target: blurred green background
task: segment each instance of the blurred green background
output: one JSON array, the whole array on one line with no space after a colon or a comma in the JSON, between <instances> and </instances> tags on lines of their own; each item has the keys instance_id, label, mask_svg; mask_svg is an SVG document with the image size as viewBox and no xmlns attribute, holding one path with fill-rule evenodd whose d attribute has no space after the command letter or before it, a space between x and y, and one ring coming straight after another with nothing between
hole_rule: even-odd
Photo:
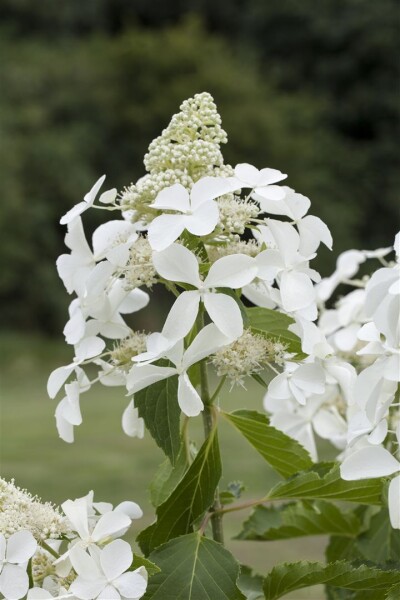
<instances>
[{"instance_id":1,"label":"blurred green background","mask_svg":"<svg viewBox=\"0 0 400 600\"><path fill-rule=\"evenodd\" d=\"M76 445L68 447L57 439L52 415L54 408L44 393L48 371L71 358L63 346L61 330L65 322L68 297L56 274L55 259L63 250L64 229L57 224L61 215L82 197L100 175L106 173L109 186L120 189L144 174L143 156L151 140L160 133L183 100L197 92L210 91L217 103L230 141L224 149L226 163L250 162L261 168L269 165L289 174L288 184L312 199L312 212L325 220L334 235L334 254L322 248L318 268L327 275L338 252L351 247L371 248L390 244L399 225L399 160L395 141L399 128L399 8L393 0L154 0L1 0L0 5L0 242L0 314L2 362L1 468L4 475L55 501L96 488L98 499L120 500L130 496L147 503L145 485L162 457L147 435L145 442L124 438L120 430L120 416L125 400L109 390L93 391ZM225 464L230 475L239 463L254 496L270 482L270 473L226 432ZM262 571L281 558L278 543L251 550L239 550L252 553ZM320 541L285 544L285 559L320 555ZM135 325L155 329L163 318L156 302ZM89 233L102 220L103 212L94 211L84 214ZM260 405L261 392L247 394L253 407ZM231 394L225 400L232 408L238 395Z\"/></svg>"}]
</instances>

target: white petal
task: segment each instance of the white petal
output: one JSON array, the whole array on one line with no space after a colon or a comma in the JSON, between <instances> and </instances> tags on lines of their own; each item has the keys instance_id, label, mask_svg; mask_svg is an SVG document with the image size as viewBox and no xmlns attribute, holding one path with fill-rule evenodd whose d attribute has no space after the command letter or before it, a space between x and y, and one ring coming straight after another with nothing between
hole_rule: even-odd
<instances>
[{"instance_id":1,"label":"white petal","mask_svg":"<svg viewBox=\"0 0 400 600\"><path fill-rule=\"evenodd\" d=\"M315 289L309 277L303 273L292 271L282 273L280 284L280 288L283 308L288 312L293 312L307 307L315 301Z\"/></svg>"},{"instance_id":2,"label":"white petal","mask_svg":"<svg viewBox=\"0 0 400 600\"><path fill-rule=\"evenodd\" d=\"M134 407L133 400L131 400L126 408L123 413L122 420L122 428L125 434L131 437L137 437L141 440L144 436L144 423L143 419L139 416L138 409Z\"/></svg>"},{"instance_id":3,"label":"white petal","mask_svg":"<svg viewBox=\"0 0 400 600\"><path fill-rule=\"evenodd\" d=\"M169 281L189 283L197 288L202 284L199 276L199 265L196 256L184 246L178 244L174 244L162 252L153 252L153 264L159 275Z\"/></svg>"},{"instance_id":4,"label":"white petal","mask_svg":"<svg viewBox=\"0 0 400 600\"><path fill-rule=\"evenodd\" d=\"M250 187L252 188L256 186L259 180L260 176L260 172L257 168L250 164L246 163L242 163L235 166L235 176L239 179L242 184L247 184L243 187Z\"/></svg>"},{"instance_id":5,"label":"white petal","mask_svg":"<svg viewBox=\"0 0 400 600\"><path fill-rule=\"evenodd\" d=\"M117 588L124 598L137 600L143 596L147 587L147 572L144 567L141 567L132 572L126 573L120 576L114 583L115 587Z\"/></svg>"},{"instance_id":6,"label":"white petal","mask_svg":"<svg viewBox=\"0 0 400 600\"><path fill-rule=\"evenodd\" d=\"M97 261L103 259L107 252L114 247L121 244L121 240L126 241L130 236L132 244L138 236L134 225L121 219L117 220L109 221L101 225L94 231L92 241L94 254Z\"/></svg>"},{"instance_id":7,"label":"white petal","mask_svg":"<svg viewBox=\"0 0 400 600\"><path fill-rule=\"evenodd\" d=\"M346 251L339 256L336 267L338 274L341 279L351 278L356 274L360 265L365 261L365 257L363 253L357 250L350 250Z\"/></svg>"},{"instance_id":8,"label":"white petal","mask_svg":"<svg viewBox=\"0 0 400 600\"><path fill-rule=\"evenodd\" d=\"M63 332L66 342L73 345L77 344L83 337L85 332L85 319L81 310L79 309L74 312L74 313L69 320L65 326Z\"/></svg>"},{"instance_id":9,"label":"white petal","mask_svg":"<svg viewBox=\"0 0 400 600\"><path fill-rule=\"evenodd\" d=\"M115 507L114 512L121 512L127 515L131 519L137 519L143 517L143 512L138 504L134 502L130 501L123 501Z\"/></svg>"},{"instance_id":10,"label":"white petal","mask_svg":"<svg viewBox=\"0 0 400 600\"><path fill-rule=\"evenodd\" d=\"M394 529L400 529L400 475L391 480L389 487L388 498L389 512L390 520L391 524Z\"/></svg>"},{"instance_id":11,"label":"white petal","mask_svg":"<svg viewBox=\"0 0 400 600\"><path fill-rule=\"evenodd\" d=\"M235 254L218 259L211 267L204 283L208 288L219 287L227 287L235 289L242 287L248 284L254 279L257 274L258 269L254 258L240 254Z\"/></svg>"},{"instance_id":12,"label":"white petal","mask_svg":"<svg viewBox=\"0 0 400 600\"><path fill-rule=\"evenodd\" d=\"M80 498L73 501L69 500L65 501L61 506L64 513L70 522L73 530L77 532L79 536L83 539L87 538L89 536L88 513L88 506L85 498Z\"/></svg>"},{"instance_id":13,"label":"white petal","mask_svg":"<svg viewBox=\"0 0 400 600\"><path fill-rule=\"evenodd\" d=\"M25 569L19 566L12 564L5 564L0 575L0 591L7 600L18 600L25 596L29 587L29 579Z\"/></svg>"},{"instance_id":14,"label":"white petal","mask_svg":"<svg viewBox=\"0 0 400 600\"><path fill-rule=\"evenodd\" d=\"M271 396L278 399L283 400L290 398L291 393L288 382L288 378L286 373L281 373L271 380L268 386L268 391L267 396ZM268 402L268 399L265 400Z\"/></svg>"},{"instance_id":15,"label":"white petal","mask_svg":"<svg viewBox=\"0 0 400 600\"><path fill-rule=\"evenodd\" d=\"M275 185L269 185L264 187L256 187L255 190L256 194L268 200L277 201L283 200L285 196L285 192L283 187Z\"/></svg>"},{"instance_id":16,"label":"white petal","mask_svg":"<svg viewBox=\"0 0 400 600\"><path fill-rule=\"evenodd\" d=\"M154 208L172 210L186 213L191 210L189 198L189 193L183 185L178 183L160 191L155 200L150 206Z\"/></svg>"},{"instance_id":17,"label":"white petal","mask_svg":"<svg viewBox=\"0 0 400 600\"><path fill-rule=\"evenodd\" d=\"M309 215L299 221L297 225L300 235L300 242L299 253L304 256L308 256L315 252L322 241L331 251L333 242L330 231L326 224L319 218L315 216Z\"/></svg>"},{"instance_id":18,"label":"white petal","mask_svg":"<svg viewBox=\"0 0 400 600\"><path fill-rule=\"evenodd\" d=\"M101 566L105 575L109 581L114 580L127 570L128 570L132 563L133 559L133 555L132 550L128 542L119 539L113 541L102 550L100 554L100 560Z\"/></svg>"},{"instance_id":19,"label":"white petal","mask_svg":"<svg viewBox=\"0 0 400 600\"><path fill-rule=\"evenodd\" d=\"M295 229L291 224L271 219L268 219L268 226L272 234L285 263L286 266L292 266L296 261L298 251L300 243L300 239L299 235Z\"/></svg>"},{"instance_id":20,"label":"white petal","mask_svg":"<svg viewBox=\"0 0 400 600\"><path fill-rule=\"evenodd\" d=\"M183 413L189 417L193 417L198 415L203 410L204 406L202 401L198 393L192 385L186 372L179 376L178 383L178 403Z\"/></svg>"},{"instance_id":21,"label":"white petal","mask_svg":"<svg viewBox=\"0 0 400 600\"><path fill-rule=\"evenodd\" d=\"M81 575L70 585L69 591L73 593L75 597L79 598L81 600L93 600L99 596L107 585L107 581L104 577L100 577L96 580L91 579L91 580L84 579Z\"/></svg>"},{"instance_id":22,"label":"white petal","mask_svg":"<svg viewBox=\"0 0 400 600\"><path fill-rule=\"evenodd\" d=\"M388 476L400 470L400 463L391 455L389 451L379 446L369 446L356 451L345 459L341 466L341 475L344 480L355 480L369 478Z\"/></svg>"},{"instance_id":23,"label":"white petal","mask_svg":"<svg viewBox=\"0 0 400 600\"><path fill-rule=\"evenodd\" d=\"M84 201L87 203L92 204L94 201L101 187L105 180L106 176L107 175L102 175L96 182L91 189L84 197Z\"/></svg>"},{"instance_id":24,"label":"white petal","mask_svg":"<svg viewBox=\"0 0 400 600\"><path fill-rule=\"evenodd\" d=\"M97 600L121 600L121 597L114 585L107 585L97 597Z\"/></svg>"},{"instance_id":25,"label":"white petal","mask_svg":"<svg viewBox=\"0 0 400 600\"><path fill-rule=\"evenodd\" d=\"M82 264L84 263L88 264L93 262L93 254L87 242L84 231L82 220L80 217L73 220L68 226L68 230L64 240L66 245L72 252L75 257L79 259Z\"/></svg>"},{"instance_id":26,"label":"white petal","mask_svg":"<svg viewBox=\"0 0 400 600\"><path fill-rule=\"evenodd\" d=\"M53 600L54 597L46 589L34 587L35 588L32 588L28 591L27 600Z\"/></svg>"},{"instance_id":27,"label":"white petal","mask_svg":"<svg viewBox=\"0 0 400 600\"><path fill-rule=\"evenodd\" d=\"M230 343L230 339L221 333L215 324L211 323L203 328L197 335L189 347L185 352L183 357L182 366L185 370L197 362L212 354L221 347Z\"/></svg>"},{"instance_id":28,"label":"white petal","mask_svg":"<svg viewBox=\"0 0 400 600\"><path fill-rule=\"evenodd\" d=\"M315 416L312 421L315 431L321 438L330 440L339 434L345 433L346 429L346 423L342 417L336 412L326 409L320 409Z\"/></svg>"},{"instance_id":29,"label":"white petal","mask_svg":"<svg viewBox=\"0 0 400 600\"><path fill-rule=\"evenodd\" d=\"M258 267L258 274L257 276L261 279L272 283L276 277L279 272L284 268L284 264L280 252L277 250L268 249L259 253L255 259L256 263Z\"/></svg>"},{"instance_id":30,"label":"white petal","mask_svg":"<svg viewBox=\"0 0 400 600\"><path fill-rule=\"evenodd\" d=\"M150 299L147 293L140 289L134 289L125 296L124 300L120 304L118 308L118 312L122 314L131 314L132 312L136 312L140 310L148 305Z\"/></svg>"},{"instance_id":31,"label":"white petal","mask_svg":"<svg viewBox=\"0 0 400 600\"><path fill-rule=\"evenodd\" d=\"M120 530L124 530L130 526L131 522L130 518L126 514L119 512L116 513L112 511L101 516L94 529L91 535L92 538L96 543L104 540L110 536L117 534Z\"/></svg>"},{"instance_id":32,"label":"white petal","mask_svg":"<svg viewBox=\"0 0 400 600\"><path fill-rule=\"evenodd\" d=\"M155 383L168 378L176 374L177 372L175 368L167 367L161 367L149 364L150 365L135 365L128 374L127 379L127 388L130 393L135 393Z\"/></svg>"},{"instance_id":33,"label":"white petal","mask_svg":"<svg viewBox=\"0 0 400 600\"><path fill-rule=\"evenodd\" d=\"M62 218L60 220L60 224L63 225L68 224L90 207L85 201L81 201L64 214Z\"/></svg>"},{"instance_id":34,"label":"white petal","mask_svg":"<svg viewBox=\"0 0 400 600\"><path fill-rule=\"evenodd\" d=\"M287 175L276 169L270 168L262 168L259 173L259 179L256 185L260 187L264 186L268 186L283 180L287 178Z\"/></svg>"},{"instance_id":35,"label":"white petal","mask_svg":"<svg viewBox=\"0 0 400 600\"><path fill-rule=\"evenodd\" d=\"M99 198L99 202L103 204L110 204L114 202L117 196L117 189L113 188L102 193Z\"/></svg>"},{"instance_id":36,"label":"white petal","mask_svg":"<svg viewBox=\"0 0 400 600\"><path fill-rule=\"evenodd\" d=\"M104 350L105 346L105 342L100 338L95 336L91 336L83 339L75 348L75 352L76 356L79 361L84 361L99 355Z\"/></svg>"},{"instance_id":37,"label":"white petal","mask_svg":"<svg viewBox=\"0 0 400 600\"><path fill-rule=\"evenodd\" d=\"M94 580L101 578L102 574L95 559L84 550L81 544L78 543L71 547L69 551L69 558L72 565L77 574L88 580ZM78 500L84 500L83 498Z\"/></svg>"},{"instance_id":38,"label":"white petal","mask_svg":"<svg viewBox=\"0 0 400 600\"><path fill-rule=\"evenodd\" d=\"M170 247L175 242L185 229L187 221L187 217L185 215L169 214L164 214L155 218L150 224L148 230L148 238L151 248L156 251L162 251Z\"/></svg>"},{"instance_id":39,"label":"white petal","mask_svg":"<svg viewBox=\"0 0 400 600\"><path fill-rule=\"evenodd\" d=\"M17 532L10 536L7 543L6 560L9 562L17 564L27 562L32 557L35 552L37 547L37 543L31 532L23 530Z\"/></svg>"},{"instance_id":40,"label":"white petal","mask_svg":"<svg viewBox=\"0 0 400 600\"><path fill-rule=\"evenodd\" d=\"M204 203L192 213L194 214L187 217L186 224L186 229L194 235L199 236L209 235L215 228L219 219L219 211L216 202L211 200Z\"/></svg>"},{"instance_id":41,"label":"white petal","mask_svg":"<svg viewBox=\"0 0 400 600\"><path fill-rule=\"evenodd\" d=\"M171 308L166 320L161 334L167 339L176 341L185 337L191 329L197 317L200 300L200 295L198 291L184 291L177 299Z\"/></svg>"},{"instance_id":42,"label":"white petal","mask_svg":"<svg viewBox=\"0 0 400 600\"><path fill-rule=\"evenodd\" d=\"M68 365L55 369L50 375L47 384L47 392L50 398L55 398L58 392L68 378L74 370L75 366L73 365Z\"/></svg>"},{"instance_id":43,"label":"white petal","mask_svg":"<svg viewBox=\"0 0 400 600\"><path fill-rule=\"evenodd\" d=\"M320 394L324 392L325 388L325 373L321 366L314 364L303 364L295 371L292 377L293 382L300 388L311 394Z\"/></svg>"},{"instance_id":44,"label":"white petal","mask_svg":"<svg viewBox=\"0 0 400 600\"><path fill-rule=\"evenodd\" d=\"M204 295L204 305L211 319L222 333L232 341L241 336L243 332L243 319L238 305L233 298L230 297L225 294L208 293Z\"/></svg>"},{"instance_id":45,"label":"white petal","mask_svg":"<svg viewBox=\"0 0 400 600\"><path fill-rule=\"evenodd\" d=\"M209 200L214 199L227 193L235 190L239 187L234 179L230 177L225 178L223 177L214 177L206 176L197 181L193 186L190 193L191 207L194 212L205 202Z\"/></svg>"},{"instance_id":46,"label":"white petal","mask_svg":"<svg viewBox=\"0 0 400 600\"><path fill-rule=\"evenodd\" d=\"M370 434L368 438L369 443L376 445L382 444L386 437L388 429L388 424L386 419L382 419Z\"/></svg>"},{"instance_id":47,"label":"white petal","mask_svg":"<svg viewBox=\"0 0 400 600\"><path fill-rule=\"evenodd\" d=\"M63 410L65 399L59 403L55 411L56 425L59 436L62 440L68 443L74 443L74 426L68 421L64 418L63 414Z\"/></svg>"}]
</instances>

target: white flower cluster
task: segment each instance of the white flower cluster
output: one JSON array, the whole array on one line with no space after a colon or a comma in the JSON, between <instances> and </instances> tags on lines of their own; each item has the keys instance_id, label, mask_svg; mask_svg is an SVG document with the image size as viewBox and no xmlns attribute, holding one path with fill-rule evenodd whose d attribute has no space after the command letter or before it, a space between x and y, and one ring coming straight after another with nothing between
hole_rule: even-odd
<instances>
[{"instance_id":1,"label":"white flower cluster","mask_svg":"<svg viewBox=\"0 0 400 600\"><path fill-rule=\"evenodd\" d=\"M7 600L18 600L26 596L28 600L62 599L81 600L91 600L97 598L106 598L138 600L144 595L147 585L147 573L144 567L133 569L133 555L130 545L119 538L127 532L133 520L142 517L142 511L136 503L125 501L114 508L110 503L94 503L92 491L86 497L65 501L60 511L49 504L41 504L37 498L9 483L1 480L1 513L9 511L17 520L12 534L9 529L0 532L0 594ZM18 521L17 508L23 513L23 518Z\"/></svg>"},{"instance_id":2,"label":"white flower cluster","mask_svg":"<svg viewBox=\"0 0 400 600\"><path fill-rule=\"evenodd\" d=\"M223 157L219 146L227 142L227 136L221 125L221 118L211 95L205 92L196 95L192 98L184 101L180 107L180 112L172 117L171 122L161 135L152 141L144 160L145 168L148 173L137 182L124 189L120 199L120 203L123 210L134 210L137 218L141 218L148 224L155 215L150 206L158 194L165 188L178 183L189 190L198 179L207 175L232 175L232 169L224 164Z\"/></svg>"},{"instance_id":3,"label":"white flower cluster","mask_svg":"<svg viewBox=\"0 0 400 600\"><path fill-rule=\"evenodd\" d=\"M18 531L25 530L29 530L33 535L37 541L55 538L58 538L68 532L67 524L57 508L48 502L44 503L37 497L32 495L26 490L21 489L15 485L13 481L8 482L0 477L0 533L7 538Z\"/></svg>"},{"instance_id":4,"label":"white flower cluster","mask_svg":"<svg viewBox=\"0 0 400 600\"><path fill-rule=\"evenodd\" d=\"M272 380L264 400L265 409L272 414L271 423L301 442L316 459L317 455L315 436L328 440L341 451L339 457L342 461L341 474L344 479L353 480L374 477L392 477L389 487L389 510L392 527L400 529L400 405L399 401L400 361L400 232L392 247L369 251L351 250L343 253L338 259L335 272L316 286L319 309L318 325L297 322L293 328L303 339L303 349L309 356L302 364L286 362L284 372ZM379 268L370 276L357 277L360 266L373 259L379 262ZM337 287L346 284L348 293L340 297L331 309L324 306ZM387 257L395 250L395 260L387 262Z\"/></svg>"},{"instance_id":5,"label":"white flower cluster","mask_svg":"<svg viewBox=\"0 0 400 600\"><path fill-rule=\"evenodd\" d=\"M230 344L222 348L212 357L211 361L215 368L218 376L222 377L226 377L234 384L244 384L244 379L265 369L266 365L270 363L282 363L285 352L285 345L279 342L275 342L259 334L252 333L250 330L246 329L240 337Z\"/></svg>"},{"instance_id":6,"label":"white flower cluster","mask_svg":"<svg viewBox=\"0 0 400 600\"><path fill-rule=\"evenodd\" d=\"M80 214L94 205L105 177L100 178L81 202L70 210L60 221L68 226L65 242L71 253L61 255L57 262L58 271L68 292L75 295L69 309L69 319L64 329L65 341L74 347L75 357L71 363L53 371L48 380L48 393L53 399L63 387L64 393L56 409L56 422L60 436L67 442L74 441L74 428L82 423L80 396L97 381L108 386L125 386L130 396L167 377L178 376L178 402L186 416L196 416L203 408L203 403L189 376L189 368L227 346L232 360L232 343L243 335L243 318L236 298L242 293L257 305L276 307L294 317L298 330L305 331L317 317L316 292L313 284L320 276L308 265L321 241L331 247L330 231L317 217L306 216L311 201L279 183L287 176L274 168L259 169L247 164L241 164L223 174L223 161L219 145L227 140L216 108L209 94L201 94L185 102L166 130L151 145L145 163L151 173L164 174L172 169L179 175L185 157L185 173L190 173L191 185L178 183L162 187L154 197L142 204L153 216L147 225L141 220L144 213L134 212L132 223L125 218L124 207L117 204L115 188L102 193L98 199L102 209L122 210L121 218L100 225L93 234L91 247L86 241ZM146 306L150 298L139 286L150 287L159 281L177 296L161 331L147 336L132 331L123 317ZM255 345L245 358L246 335L239 344L242 365L224 371L239 380L260 370L266 350ZM130 436L143 437L144 424L131 398L122 418L123 429ZM282 363L282 350L270 353L275 362ZM241 240L239 234L247 229L252 239ZM97 370L97 376L89 378L88 365ZM191 344L184 341L190 332ZM210 323L203 324L207 314Z\"/></svg>"}]
</instances>

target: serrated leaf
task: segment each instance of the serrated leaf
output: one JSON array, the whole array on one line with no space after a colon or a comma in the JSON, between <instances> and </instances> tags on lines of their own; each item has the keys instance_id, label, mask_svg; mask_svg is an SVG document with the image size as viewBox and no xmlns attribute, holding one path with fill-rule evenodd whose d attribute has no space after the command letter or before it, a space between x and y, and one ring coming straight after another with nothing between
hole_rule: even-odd
<instances>
[{"instance_id":1,"label":"serrated leaf","mask_svg":"<svg viewBox=\"0 0 400 600\"><path fill-rule=\"evenodd\" d=\"M221 464L216 427L203 444L192 464L171 494L156 510L157 520L138 535L138 543L146 556L156 547L175 537L186 534L192 531L192 524L207 511L213 502L216 490L221 474Z\"/></svg>"},{"instance_id":2,"label":"serrated leaf","mask_svg":"<svg viewBox=\"0 0 400 600\"><path fill-rule=\"evenodd\" d=\"M387 506L383 506L379 512L371 518L368 530L361 534L356 542L356 547L361 556L366 559L378 563L384 563L390 561L400 561L400 531L392 527L389 518Z\"/></svg>"},{"instance_id":3,"label":"serrated leaf","mask_svg":"<svg viewBox=\"0 0 400 600\"><path fill-rule=\"evenodd\" d=\"M150 560L160 567L161 572L150 579L147 590L143 600L245 600L245 596L241 592L236 584L239 574L239 566L231 554L221 545L195 532L172 540L155 550L150 556Z\"/></svg>"},{"instance_id":4,"label":"serrated leaf","mask_svg":"<svg viewBox=\"0 0 400 600\"><path fill-rule=\"evenodd\" d=\"M135 405L138 409L140 417L144 419L147 428L159 447L164 451L173 464L175 463L179 452L181 442L180 429L180 418L181 412L177 401L178 379L177 375L153 384L135 394Z\"/></svg>"},{"instance_id":5,"label":"serrated leaf","mask_svg":"<svg viewBox=\"0 0 400 600\"><path fill-rule=\"evenodd\" d=\"M263 588L266 600L275 600L295 590L322 584L326 584L336 587L359 591L364 590L370 591L375 590L385 591L395 584L400 581L400 573L396 571L384 571L376 568L363 565L356 568L349 562L345 561L336 562L326 565L316 562L301 561L296 563L287 563L274 567L265 579Z\"/></svg>"},{"instance_id":6,"label":"serrated leaf","mask_svg":"<svg viewBox=\"0 0 400 600\"><path fill-rule=\"evenodd\" d=\"M317 499L340 500L354 502L362 504L381 504L382 500L382 480L378 479L369 479L354 481L343 481L340 476L339 464L335 463L319 463L308 471L296 474L288 480L283 482L279 482L268 494L269 498L279 498L286 499L290 498L305 499Z\"/></svg>"},{"instance_id":7,"label":"serrated leaf","mask_svg":"<svg viewBox=\"0 0 400 600\"><path fill-rule=\"evenodd\" d=\"M165 501L182 478L186 470L188 465L185 446L182 445L177 457L175 465L172 465L168 458L160 465L150 485L150 498L153 506L157 507Z\"/></svg>"},{"instance_id":8,"label":"serrated leaf","mask_svg":"<svg viewBox=\"0 0 400 600\"><path fill-rule=\"evenodd\" d=\"M298 359L306 356L302 351L300 338L295 334L288 330L288 327L294 323L293 319L287 315L275 310L259 307L246 308L250 328L256 333L264 335L273 340L284 343L287 347L287 351L296 354Z\"/></svg>"},{"instance_id":9,"label":"serrated leaf","mask_svg":"<svg viewBox=\"0 0 400 600\"><path fill-rule=\"evenodd\" d=\"M303 536L337 534L353 537L357 535L360 530L361 522L354 513L349 511L344 512L334 505L324 501L316 501L312 503L297 502L277 507L270 507L260 506L256 507L250 517L244 522L242 531L236 538L243 540L251 540L270 541L294 538Z\"/></svg>"},{"instance_id":10,"label":"serrated leaf","mask_svg":"<svg viewBox=\"0 0 400 600\"><path fill-rule=\"evenodd\" d=\"M240 575L238 581L238 585L239 589L243 592L247 600L261 600L264 596L263 589L263 584L264 578L260 575L253 573L252 569L246 566L242 565L240 569Z\"/></svg>"},{"instance_id":11,"label":"serrated leaf","mask_svg":"<svg viewBox=\"0 0 400 600\"><path fill-rule=\"evenodd\" d=\"M136 554L135 553L132 564L129 570L131 571L143 566L146 568L149 578L160 572L160 568L155 564L146 558L140 555Z\"/></svg>"},{"instance_id":12,"label":"serrated leaf","mask_svg":"<svg viewBox=\"0 0 400 600\"><path fill-rule=\"evenodd\" d=\"M333 562L341 560L354 560L357 556L357 552L355 546L355 538L348 537L342 536L332 536L325 550L325 555L327 562Z\"/></svg>"},{"instance_id":13,"label":"serrated leaf","mask_svg":"<svg viewBox=\"0 0 400 600\"><path fill-rule=\"evenodd\" d=\"M309 454L297 441L271 426L268 418L264 415L255 411L239 410L232 413L222 413L227 419L231 423L236 427L267 462L280 474L285 477L289 476L301 470L311 467L313 463Z\"/></svg>"}]
</instances>

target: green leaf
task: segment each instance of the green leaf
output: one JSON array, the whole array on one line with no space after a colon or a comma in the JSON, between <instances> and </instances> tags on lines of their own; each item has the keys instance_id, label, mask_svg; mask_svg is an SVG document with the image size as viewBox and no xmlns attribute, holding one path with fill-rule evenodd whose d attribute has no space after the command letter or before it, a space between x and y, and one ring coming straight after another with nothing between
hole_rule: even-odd
<instances>
[{"instance_id":1,"label":"green leaf","mask_svg":"<svg viewBox=\"0 0 400 600\"><path fill-rule=\"evenodd\" d=\"M157 444L169 458L173 464L175 463L179 452L181 442L180 431L180 418L181 412L177 401L178 379L177 375L153 384L141 391L135 394L135 405L138 409L140 417L144 419L147 428Z\"/></svg>"},{"instance_id":2,"label":"green leaf","mask_svg":"<svg viewBox=\"0 0 400 600\"><path fill-rule=\"evenodd\" d=\"M354 512L344 512L334 505L324 501L316 501L312 503L298 502L276 507L270 507L260 506L256 507L251 516L245 521L243 530L236 538L243 540L263 540L268 541L286 539L304 536L334 534L353 537L358 534L361 524Z\"/></svg>"},{"instance_id":3,"label":"green leaf","mask_svg":"<svg viewBox=\"0 0 400 600\"><path fill-rule=\"evenodd\" d=\"M232 423L271 466L280 474L285 477L292 475L301 470L311 467L313 463L309 454L297 441L291 438L284 433L276 429L269 424L269 419L264 415L255 411L239 410L232 413L223 413L227 420Z\"/></svg>"},{"instance_id":4,"label":"green leaf","mask_svg":"<svg viewBox=\"0 0 400 600\"><path fill-rule=\"evenodd\" d=\"M265 579L263 588L266 600L275 600L295 590L325 583L331 586L357 591L362 590L380 590L384 591L400 581L400 573L396 571L385 571L363 565L356 568L349 562L345 561L336 562L326 565L322 563L302 561L295 563L287 563L274 567Z\"/></svg>"},{"instance_id":5,"label":"green leaf","mask_svg":"<svg viewBox=\"0 0 400 600\"><path fill-rule=\"evenodd\" d=\"M386 600L398 600L400 596L400 583L396 583L398 584L393 585L388 591L387 595L385 597Z\"/></svg>"},{"instance_id":6,"label":"green leaf","mask_svg":"<svg viewBox=\"0 0 400 600\"><path fill-rule=\"evenodd\" d=\"M400 531L393 528L390 523L387 506L383 506L379 512L371 518L368 530L363 533L356 541L356 547L362 557L368 560L378 563L383 563L391 561L400 561Z\"/></svg>"},{"instance_id":7,"label":"green leaf","mask_svg":"<svg viewBox=\"0 0 400 600\"><path fill-rule=\"evenodd\" d=\"M292 318L276 310L259 307L246 308L250 328L256 333L267 336L268 338L285 344L289 352L296 354L299 359L306 356L302 351L300 338L295 334L288 330L288 327L295 322Z\"/></svg>"},{"instance_id":8,"label":"green leaf","mask_svg":"<svg viewBox=\"0 0 400 600\"><path fill-rule=\"evenodd\" d=\"M148 573L149 577L151 577L160 572L160 568L155 564L141 555L135 554L132 564L129 570L131 571L143 566L145 567Z\"/></svg>"},{"instance_id":9,"label":"green leaf","mask_svg":"<svg viewBox=\"0 0 400 600\"><path fill-rule=\"evenodd\" d=\"M221 463L216 429L215 427L200 449L192 464L171 494L156 510L157 521L141 532L138 537L139 545L146 556L155 548L173 538L191 532L193 523L207 511L214 501L215 492L221 475Z\"/></svg>"},{"instance_id":10,"label":"green leaf","mask_svg":"<svg viewBox=\"0 0 400 600\"><path fill-rule=\"evenodd\" d=\"M348 537L342 536L332 536L330 539L325 551L325 555L327 562L334 562L340 560L353 560L357 558L358 554L355 547L355 538Z\"/></svg>"},{"instance_id":11,"label":"green leaf","mask_svg":"<svg viewBox=\"0 0 400 600\"><path fill-rule=\"evenodd\" d=\"M252 569L246 566L242 565L240 569L240 575L238 581L238 585L239 589L243 592L247 600L259 600L264 598L263 588L263 584L264 578L260 575L253 573Z\"/></svg>"},{"instance_id":12,"label":"green leaf","mask_svg":"<svg viewBox=\"0 0 400 600\"><path fill-rule=\"evenodd\" d=\"M166 500L182 478L186 470L188 465L185 446L182 443L175 465L172 465L168 458L160 465L150 485L150 496L152 504L156 507L163 503Z\"/></svg>"},{"instance_id":13,"label":"green leaf","mask_svg":"<svg viewBox=\"0 0 400 600\"><path fill-rule=\"evenodd\" d=\"M335 463L319 463L308 471L299 473L288 480L277 484L270 492L268 498L280 498L317 499L340 500L360 503L361 504L381 504L382 500L382 480L378 479L369 479L354 481L343 481L340 476L339 464Z\"/></svg>"},{"instance_id":14,"label":"green leaf","mask_svg":"<svg viewBox=\"0 0 400 600\"><path fill-rule=\"evenodd\" d=\"M245 596L241 592L236 584L239 574L239 566L231 554L221 545L203 536L196 532L170 541L154 551L150 556L151 561L155 563L162 571L150 579L144 600L245 600Z\"/></svg>"}]
</instances>

